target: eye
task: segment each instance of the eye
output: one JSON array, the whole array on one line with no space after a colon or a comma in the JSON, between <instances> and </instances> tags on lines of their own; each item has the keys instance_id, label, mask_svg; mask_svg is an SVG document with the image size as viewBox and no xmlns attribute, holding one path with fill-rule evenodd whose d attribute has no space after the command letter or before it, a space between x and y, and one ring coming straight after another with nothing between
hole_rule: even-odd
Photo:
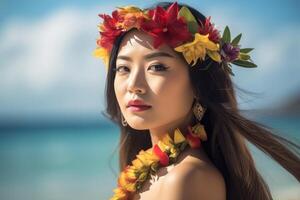
<instances>
[{"instance_id":1,"label":"eye","mask_svg":"<svg viewBox=\"0 0 300 200\"><path fill-rule=\"evenodd\" d=\"M117 72L122 72L122 70L127 71L129 71L129 68L126 66L119 66L114 70Z\"/></svg>"},{"instance_id":2,"label":"eye","mask_svg":"<svg viewBox=\"0 0 300 200\"><path fill-rule=\"evenodd\" d=\"M151 66L150 65L149 69L154 67L156 69L153 71L165 71L169 68L166 67L162 64L155 64Z\"/></svg>"}]
</instances>

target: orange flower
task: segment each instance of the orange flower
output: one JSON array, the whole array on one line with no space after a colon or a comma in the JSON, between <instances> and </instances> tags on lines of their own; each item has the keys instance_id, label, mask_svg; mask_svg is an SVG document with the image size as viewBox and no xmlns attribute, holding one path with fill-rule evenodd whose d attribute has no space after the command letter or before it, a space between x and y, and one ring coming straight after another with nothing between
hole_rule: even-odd
<instances>
[{"instance_id":1,"label":"orange flower","mask_svg":"<svg viewBox=\"0 0 300 200\"><path fill-rule=\"evenodd\" d=\"M133 171L132 171L133 169L129 166L127 166L121 173L118 179L118 186L130 192L136 191L135 190L135 184L136 178Z\"/></svg>"},{"instance_id":2,"label":"orange flower","mask_svg":"<svg viewBox=\"0 0 300 200\"><path fill-rule=\"evenodd\" d=\"M135 169L134 166L129 166L125 171L127 179L129 182L135 182L138 177L135 175L137 174Z\"/></svg>"},{"instance_id":3,"label":"orange flower","mask_svg":"<svg viewBox=\"0 0 300 200\"><path fill-rule=\"evenodd\" d=\"M126 31L132 29L130 28L135 28L140 29L141 24L144 20L149 18L140 8L132 6L127 6L123 7L119 7L118 10L119 21L117 24L118 27L121 27L126 30Z\"/></svg>"},{"instance_id":4,"label":"orange flower","mask_svg":"<svg viewBox=\"0 0 300 200\"><path fill-rule=\"evenodd\" d=\"M125 190L119 187L113 190L114 191L114 195L111 199L110 197L110 200L126 200L127 198L127 194Z\"/></svg>"}]
</instances>

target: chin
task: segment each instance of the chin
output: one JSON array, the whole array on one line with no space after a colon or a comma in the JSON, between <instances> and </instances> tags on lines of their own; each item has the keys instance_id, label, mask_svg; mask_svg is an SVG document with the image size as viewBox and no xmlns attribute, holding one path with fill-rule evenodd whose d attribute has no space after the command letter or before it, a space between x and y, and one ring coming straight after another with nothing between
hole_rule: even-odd
<instances>
[{"instance_id":1,"label":"chin","mask_svg":"<svg viewBox=\"0 0 300 200\"><path fill-rule=\"evenodd\" d=\"M129 123L128 121L128 125L132 128L138 130L143 130L147 129L147 125L146 127L145 123L139 123L133 122Z\"/></svg>"},{"instance_id":2,"label":"chin","mask_svg":"<svg viewBox=\"0 0 300 200\"><path fill-rule=\"evenodd\" d=\"M127 121L128 125L132 128L136 130L144 130L149 129L150 125L149 121L141 118L132 118L132 119Z\"/></svg>"}]
</instances>

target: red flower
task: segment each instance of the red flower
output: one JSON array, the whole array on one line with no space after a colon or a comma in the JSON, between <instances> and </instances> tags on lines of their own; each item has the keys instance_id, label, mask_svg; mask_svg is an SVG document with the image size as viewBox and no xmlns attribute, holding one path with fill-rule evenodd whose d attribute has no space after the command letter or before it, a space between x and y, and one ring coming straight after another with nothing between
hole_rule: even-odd
<instances>
[{"instance_id":1,"label":"red flower","mask_svg":"<svg viewBox=\"0 0 300 200\"><path fill-rule=\"evenodd\" d=\"M159 146L156 143L153 148L153 152L159 159L161 165L163 166L167 166L169 163L169 158L167 154L161 150Z\"/></svg>"},{"instance_id":2,"label":"red flower","mask_svg":"<svg viewBox=\"0 0 300 200\"><path fill-rule=\"evenodd\" d=\"M201 146L201 142L199 137L194 136L192 130L190 126L188 126L188 130L189 132L186 136L186 138L188 142L192 149L193 148L199 148Z\"/></svg>"},{"instance_id":3,"label":"red flower","mask_svg":"<svg viewBox=\"0 0 300 200\"><path fill-rule=\"evenodd\" d=\"M215 25L211 24L210 19L212 17L207 17L209 18L206 18L204 26L200 21L201 25L199 28L198 32L203 35L205 35L209 34L209 38L212 42L217 43L218 43L220 39L220 35L218 30L214 28L214 26Z\"/></svg>"},{"instance_id":4,"label":"red flower","mask_svg":"<svg viewBox=\"0 0 300 200\"><path fill-rule=\"evenodd\" d=\"M111 50L115 40L118 35L122 32L121 28L117 27L116 24L118 23L119 19L118 13L119 12L115 11L112 13L112 17L108 15L104 14L100 14L99 17L103 18L103 23L100 27L100 35L101 35L100 39L97 40L97 44L102 47L109 50L109 51Z\"/></svg>"},{"instance_id":5,"label":"red flower","mask_svg":"<svg viewBox=\"0 0 300 200\"><path fill-rule=\"evenodd\" d=\"M174 48L192 38L192 34L188 31L188 27L183 18L177 18L178 12L178 7L177 2L174 2L166 11L161 7L157 5L156 9L147 11L151 20L146 21L142 24L141 29L154 37L154 45L153 43L154 48L158 48L163 42L170 46Z\"/></svg>"}]
</instances>

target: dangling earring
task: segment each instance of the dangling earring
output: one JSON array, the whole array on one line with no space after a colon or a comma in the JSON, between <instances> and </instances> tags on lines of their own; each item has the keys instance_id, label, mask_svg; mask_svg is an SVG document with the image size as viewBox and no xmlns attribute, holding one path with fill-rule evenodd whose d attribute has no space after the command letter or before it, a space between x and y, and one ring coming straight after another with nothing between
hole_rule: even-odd
<instances>
[{"instance_id":1,"label":"dangling earring","mask_svg":"<svg viewBox=\"0 0 300 200\"><path fill-rule=\"evenodd\" d=\"M198 121L202 121L201 120L205 112L206 108L203 108L201 104L197 101L197 98L196 101L193 107L193 112Z\"/></svg>"},{"instance_id":2,"label":"dangling earring","mask_svg":"<svg viewBox=\"0 0 300 200\"><path fill-rule=\"evenodd\" d=\"M127 122L121 113L122 123L122 125L125 126L127 126Z\"/></svg>"},{"instance_id":3,"label":"dangling earring","mask_svg":"<svg viewBox=\"0 0 300 200\"><path fill-rule=\"evenodd\" d=\"M201 140L206 141L208 139L207 136L206 132L204 128L204 125L200 123L200 121L202 118L206 110L206 108L202 107L202 105L196 100L196 101L193 107L193 112L198 121L195 126L193 126L192 130L195 134L199 136Z\"/></svg>"}]
</instances>

